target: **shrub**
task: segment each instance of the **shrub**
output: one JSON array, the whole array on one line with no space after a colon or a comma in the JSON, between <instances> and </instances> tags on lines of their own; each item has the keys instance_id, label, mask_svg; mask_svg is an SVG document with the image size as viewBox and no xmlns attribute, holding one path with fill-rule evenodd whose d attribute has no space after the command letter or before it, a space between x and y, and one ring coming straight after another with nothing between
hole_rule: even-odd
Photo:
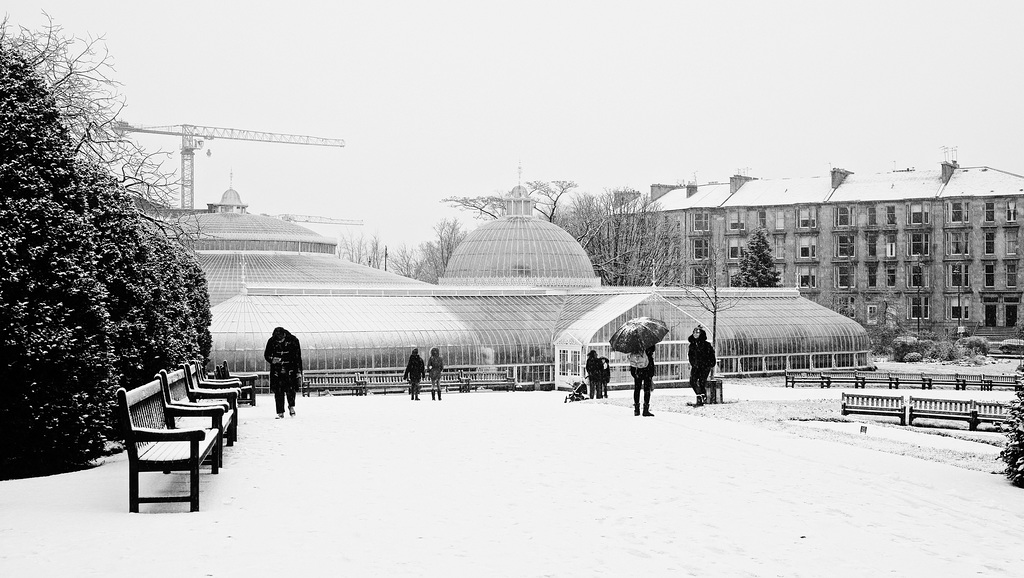
<instances>
[{"instance_id":1,"label":"shrub","mask_svg":"<svg viewBox=\"0 0 1024 578\"><path fill-rule=\"evenodd\" d=\"M940 341L933 344L933 346L927 352L925 356L942 361L954 361L963 358L966 353L964 349L949 341Z\"/></svg>"},{"instance_id":2,"label":"shrub","mask_svg":"<svg viewBox=\"0 0 1024 578\"><path fill-rule=\"evenodd\" d=\"M1009 410L1009 422L1003 425L1009 426L1007 433L1007 439L1003 449L1000 454L1000 458L1007 464L1004 473L1013 484L1020 487L1024 487L1024 391L1016 392L1016 398L1011 402Z\"/></svg>"},{"instance_id":3,"label":"shrub","mask_svg":"<svg viewBox=\"0 0 1024 578\"><path fill-rule=\"evenodd\" d=\"M1024 353L1024 340L1018 339L1007 339L1000 343L998 347L999 351L1004 354L1008 354L1019 355Z\"/></svg>"},{"instance_id":4,"label":"shrub","mask_svg":"<svg viewBox=\"0 0 1024 578\"><path fill-rule=\"evenodd\" d=\"M899 362L904 361L904 357L909 353L915 351L917 346L918 341L917 338L910 336L900 336L892 340L892 354L893 360Z\"/></svg>"},{"instance_id":5,"label":"shrub","mask_svg":"<svg viewBox=\"0 0 1024 578\"><path fill-rule=\"evenodd\" d=\"M959 339L956 343L973 354L978 355L988 355L988 340L983 337L973 336Z\"/></svg>"},{"instance_id":6,"label":"shrub","mask_svg":"<svg viewBox=\"0 0 1024 578\"><path fill-rule=\"evenodd\" d=\"M917 352L910 352L905 355L903 359L904 362L912 363L916 362L920 362L923 358L921 354Z\"/></svg>"}]
</instances>

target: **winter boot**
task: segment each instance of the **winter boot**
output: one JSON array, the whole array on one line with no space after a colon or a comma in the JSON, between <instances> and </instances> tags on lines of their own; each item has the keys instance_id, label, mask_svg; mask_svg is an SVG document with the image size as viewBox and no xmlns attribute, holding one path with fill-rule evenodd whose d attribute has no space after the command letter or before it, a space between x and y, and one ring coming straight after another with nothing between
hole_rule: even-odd
<instances>
[{"instance_id":1,"label":"winter boot","mask_svg":"<svg viewBox=\"0 0 1024 578\"><path fill-rule=\"evenodd\" d=\"M643 412L642 415L646 417L652 417L655 415L649 411L649 404L644 404L643 408Z\"/></svg>"},{"instance_id":2,"label":"winter boot","mask_svg":"<svg viewBox=\"0 0 1024 578\"><path fill-rule=\"evenodd\" d=\"M289 407L288 410L289 414L291 417L295 417L296 413L295 408L293 407Z\"/></svg>"},{"instance_id":3,"label":"winter boot","mask_svg":"<svg viewBox=\"0 0 1024 578\"><path fill-rule=\"evenodd\" d=\"M276 419L283 419L284 417L284 413L282 412L277 414Z\"/></svg>"},{"instance_id":4,"label":"winter boot","mask_svg":"<svg viewBox=\"0 0 1024 578\"><path fill-rule=\"evenodd\" d=\"M634 404L634 416L639 416L641 415L640 410L640 405L638 404Z\"/></svg>"},{"instance_id":5,"label":"winter boot","mask_svg":"<svg viewBox=\"0 0 1024 578\"><path fill-rule=\"evenodd\" d=\"M435 400L435 393L432 389L431 393L431 397L432 401Z\"/></svg>"},{"instance_id":6,"label":"winter boot","mask_svg":"<svg viewBox=\"0 0 1024 578\"><path fill-rule=\"evenodd\" d=\"M437 400L440 401L441 399L441 392L439 389L437 392Z\"/></svg>"}]
</instances>

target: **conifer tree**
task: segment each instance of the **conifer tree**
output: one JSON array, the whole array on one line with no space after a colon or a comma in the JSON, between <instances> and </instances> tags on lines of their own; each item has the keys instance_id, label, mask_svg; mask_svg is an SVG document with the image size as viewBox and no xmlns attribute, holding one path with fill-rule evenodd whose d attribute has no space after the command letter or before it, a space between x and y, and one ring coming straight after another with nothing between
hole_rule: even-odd
<instances>
[{"instance_id":1,"label":"conifer tree","mask_svg":"<svg viewBox=\"0 0 1024 578\"><path fill-rule=\"evenodd\" d=\"M1009 427L1007 434L1007 439L1003 449L1000 454L1000 458L1006 463L1005 474L1014 485L1024 488L1024 391L1018 391L1015 398L1011 403L1009 413L1011 419L1003 425Z\"/></svg>"},{"instance_id":2,"label":"conifer tree","mask_svg":"<svg viewBox=\"0 0 1024 578\"><path fill-rule=\"evenodd\" d=\"M740 263L740 271L732 279L732 285L738 287L778 287L780 282L780 274L775 267L771 249L765 228L758 228L752 232L748 241L746 253L742 257Z\"/></svg>"}]
</instances>

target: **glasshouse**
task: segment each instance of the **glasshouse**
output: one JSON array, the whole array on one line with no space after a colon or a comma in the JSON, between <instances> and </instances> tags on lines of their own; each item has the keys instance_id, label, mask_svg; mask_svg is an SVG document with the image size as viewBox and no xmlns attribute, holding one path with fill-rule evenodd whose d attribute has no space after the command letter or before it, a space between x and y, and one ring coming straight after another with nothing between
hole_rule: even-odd
<instances>
[{"instance_id":1,"label":"glasshouse","mask_svg":"<svg viewBox=\"0 0 1024 578\"><path fill-rule=\"evenodd\" d=\"M574 238L555 224L534 218L534 203L526 190L518 185L508 197L505 216L477 227L457 246L438 285L426 284L352 263L353 275L342 279L310 268L301 276L281 270L258 279L243 263L265 263L269 271L283 259L311 259L317 249L294 247L295 253L283 254L279 243L323 240L275 222L259 231L261 221L228 216L206 216L205 261L208 276L232 296L212 308L213 360L226 361L231 371L266 372L263 350L275 326L285 327L301 341L306 372L401 372L413 347L423 354L438 346L449 370L502 371L520 383L543 383L566 389L580 379L588 350L595 350L612 361L612 384L631 383L625 354L610 351L609 336L628 319L645 315L665 321L670 332L655 348L656 384L678 383L688 373L687 338L697 324L704 326L718 351L720 375L766 374L791 369L869 367L867 332L857 322L800 296L796 289L719 289L713 300L698 288L602 287L587 254ZM224 207L238 208L225 200Z\"/></svg>"},{"instance_id":2,"label":"glasshouse","mask_svg":"<svg viewBox=\"0 0 1024 578\"><path fill-rule=\"evenodd\" d=\"M649 316L664 320L671 331L656 348L657 382L677 381L689 372L686 340L696 324L706 326L719 354L720 375L760 374L807 368L867 368L869 343L865 331L857 322L799 296L797 289L723 289L718 295L724 305L715 320L699 296L682 289L650 288L603 288L568 290L528 288L433 288L302 290L254 288L213 308L213 358L239 371L266 371L263 350L274 326L284 326L301 340L306 371L326 370L375 371L401 371L412 349L439 347L449 369L505 370L520 383L538 381L562 388L580 379L587 352L592 349L613 361L613 383L630 382L625 355L610 350L608 338L621 324L632 317Z\"/></svg>"}]
</instances>

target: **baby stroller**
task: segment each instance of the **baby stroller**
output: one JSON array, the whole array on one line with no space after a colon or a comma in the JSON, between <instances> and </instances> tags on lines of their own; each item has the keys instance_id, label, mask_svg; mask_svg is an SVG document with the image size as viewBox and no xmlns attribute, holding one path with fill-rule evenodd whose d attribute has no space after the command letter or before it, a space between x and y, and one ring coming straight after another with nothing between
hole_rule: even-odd
<instances>
[{"instance_id":1,"label":"baby stroller","mask_svg":"<svg viewBox=\"0 0 1024 578\"><path fill-rule=\"evenodd\" d=\"M587 399L587 384L584 382L577 382L573 384L573 389L571 393L567 395L563 403L579 401Z\"/></svg>"}]
</instances>

